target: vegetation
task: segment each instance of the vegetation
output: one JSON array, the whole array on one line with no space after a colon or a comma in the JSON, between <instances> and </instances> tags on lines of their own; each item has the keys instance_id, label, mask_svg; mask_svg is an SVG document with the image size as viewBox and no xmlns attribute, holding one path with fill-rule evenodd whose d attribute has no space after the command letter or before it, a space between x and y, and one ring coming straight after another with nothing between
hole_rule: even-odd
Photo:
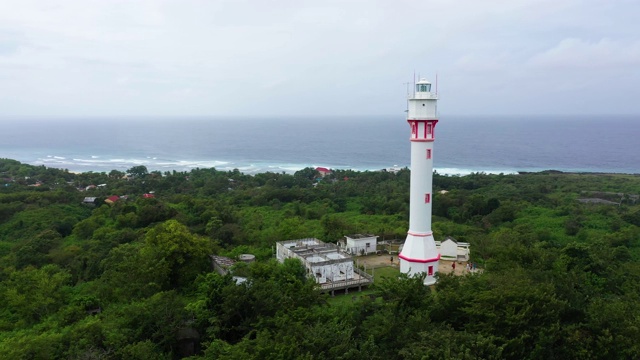
<instances>
[{"instance_id":1,"label":"vegetation","mask_svg":"<svg viewBox=\"0 0 640 360\"><path fill-rule=\"evenodd\" d=\"M267 173L254 175L197 168L189 172L150 172L142 165L123 172L73 174L67 171L27 165L0 158L0 359L170 359L174 358L239 359L627 359L640 358L640 203L640 176L545 173L502 175L434 176L434 233L439 240L448 235L471 244L472 256L483 272L462 276L441 275L435 287L424 287L419 277L376 276L376 284L363 296L347 296L336 302L319 292L298 261L276 262L271 256L275 241L307 237L333 241L348 233L368 233L403 238L408 226L409 170L397 173L337 171L319 181L314 169L304 169L294 174ZM259 261L237 269L249 279L243 283L211 271L209 253L233 257L243 253L254 253ZM585 198L603 199L614 203L579 201ZM115 194L121 198L109 205L104 200Z\"/></svg>"}]
</instances>

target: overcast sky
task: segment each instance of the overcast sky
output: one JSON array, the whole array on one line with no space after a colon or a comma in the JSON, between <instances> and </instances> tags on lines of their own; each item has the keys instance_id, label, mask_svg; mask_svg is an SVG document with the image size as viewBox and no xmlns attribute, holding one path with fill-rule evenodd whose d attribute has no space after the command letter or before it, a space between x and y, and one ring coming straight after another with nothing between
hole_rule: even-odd
<instances>
[{"instance_id":1,"label":"overcast sky","mask_svg":"<svg viewBox=\"0 0 640 360\"><path fill-rule=\"evenodd\" d=\"M263 116L390 115L402 113L405 107L406 82L413 81L414 71L434 82L437 72L441 115L450 114L640 114L640 33L638 0L392 0L334 1L269 0L151 1L81 0L76 1L0 0L0 117L27 116L50 117L117 116Z\"/></svg>"}]
</instances>

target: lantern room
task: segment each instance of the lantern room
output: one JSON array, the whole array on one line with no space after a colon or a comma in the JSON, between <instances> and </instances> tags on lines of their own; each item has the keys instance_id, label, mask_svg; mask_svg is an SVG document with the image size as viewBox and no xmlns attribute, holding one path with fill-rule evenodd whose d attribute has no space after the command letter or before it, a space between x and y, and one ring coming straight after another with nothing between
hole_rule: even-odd
<instances>
[{"instance_id":1,"label":"lantern room","mask_svg":"<svg viewBox=\"0 0 640 360\"><path fill-rule=\"evenodd\" d=\"M431 92L431 83L425 80L426 79L422 79L416 83L416 92Z\"/></svg>"},{"instance_id":2,"label":"lantern room","mask_svg":"<svg viewBox=\"0 0 640 360\"><path fill-rule=\"evenodd\" d=\"M408 119L433 119L437 118L437 100L438 96L435 92L431 92L432 84L424 78L415 83L415 92L409 95L408 104Z\"/></svg>"}]
</instances>

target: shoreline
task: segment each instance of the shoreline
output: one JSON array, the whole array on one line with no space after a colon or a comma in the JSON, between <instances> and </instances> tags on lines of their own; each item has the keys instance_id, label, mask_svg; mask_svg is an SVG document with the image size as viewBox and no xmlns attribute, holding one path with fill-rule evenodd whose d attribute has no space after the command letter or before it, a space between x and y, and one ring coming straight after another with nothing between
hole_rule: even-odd
<instances>
[{"instance_id":1,"label":"shoreline","mask_svg":"<svg viewBox=\"0 0 640 360\"><path fill-rule=\"evenodd\" d=\"M242 164L230 162L219 162L222 166L197 166L198 161L190 162L188 166L154 166L154 164L146 164L134 161L129 164L107 168L106 166L84 170L74 166L52 166L51 164L31 163L9 158L1 158L17 161L22 164L37 167L41 166L66 171L73 174L94 173L108 173L113 170L124 171L135 166L146 166L148 171L173 172L171 171L188 172L195 169L215 169L219 171L233 171L237 169L243 174L252 175L264 173L280 173L293 174L297 171L309 167L313 168L324 167L334 170L347 170L361 172L372 172L385 171L392 172L410 167L407 166L390 166L386 168L364 168L341 166L334 166L323 164L293 164L261 163L257 162ZM539 170L496 170L466 169L451 167L435 167L433 172L443 176L466 176L474 174L502 175L529 175L533 174L542 175L614 175L640 176L640 172L584 171L575 171L551 169Z\"/></svg>"},{"instance_id":2,"label":"shoreline","mask_svg":"<svg viewBox=\"0 0 640 360\"><path fill-rule=\"evenodd\" d=\"M636 176L640 176L640 173L606 172L588 171L573 171L551 170L543 170L541 171L518 171L518 175L527 175L531 174L546 175L555 175L553 174L562 175L617 175Z\"/></svg>"}]
</instances>

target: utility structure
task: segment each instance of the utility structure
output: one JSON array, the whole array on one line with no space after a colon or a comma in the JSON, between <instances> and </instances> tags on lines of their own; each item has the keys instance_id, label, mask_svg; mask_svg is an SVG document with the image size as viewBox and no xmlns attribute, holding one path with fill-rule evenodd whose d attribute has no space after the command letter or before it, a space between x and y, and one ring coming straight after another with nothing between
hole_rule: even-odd
<instances>
[{"instance_id":1,"label":"utility structure","mask_svg":"<svg viewBox=\"0 0 640 360\"><path fill-rule=\"evenodd\" d=\"M433 237L431 226L432 210L432 200L433 158L434 154L433 149L435 137L434 129L438 121L437 116L437 93L431 91L431 83L425 79L420 79L415 85L414 93L408 95L408 101L407 120L410 126L411 159L410 198L410 217L408 234L400 255L400 271L409 275L425 273L424 285L430 285L434 284L440 258L440 254Z\"/></svg>"}]
</instances>

